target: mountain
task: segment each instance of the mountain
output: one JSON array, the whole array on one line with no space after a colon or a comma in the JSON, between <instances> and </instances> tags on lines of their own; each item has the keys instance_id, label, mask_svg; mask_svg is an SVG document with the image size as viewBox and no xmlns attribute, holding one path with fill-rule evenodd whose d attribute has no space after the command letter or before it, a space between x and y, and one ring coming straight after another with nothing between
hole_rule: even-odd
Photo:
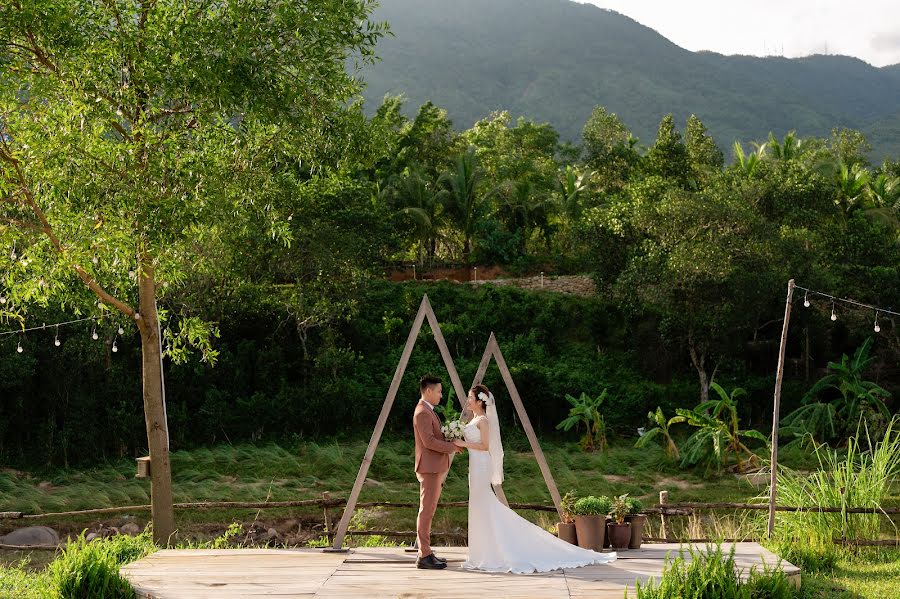
<instances>
[{"instance_id":1,"label":"mountain","mask_svg":"<svg viewBox=\"0 0 900 599\"><path fill-rule=\"evenodd\" d=\"M596 104L616 113L644 144L652 144L660 118L671 111L682 125L690 114L695 114L706 124L721 147L729 148L733 141L763 140L771 131L780 136L792 128L802 135L828 136L832 127L858 128L870 136L876 157L900 154L900 64L878 69L856 58L840 56L813 56L796 59L776 57L726 56L711 52L691 52L676 45L654 31L616 12L564 0L382 0L372 19L389 22L393 34L381 40L376 50L381 60L359 72L367 84L364 95L369 113L373 112L386 94L404 94L411 115L428 99L447 109L457 128L466 128L497 109L554 125L565 140L579 141L582 127Z\"/></svg>"}]
</instances>

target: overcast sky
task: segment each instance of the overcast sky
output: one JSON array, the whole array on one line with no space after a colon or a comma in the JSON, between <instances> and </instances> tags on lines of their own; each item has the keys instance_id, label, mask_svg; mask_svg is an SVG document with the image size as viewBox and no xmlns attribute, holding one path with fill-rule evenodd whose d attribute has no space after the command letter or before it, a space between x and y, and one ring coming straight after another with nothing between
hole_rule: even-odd
<instances>
[{"instance_id":1,"label":"overcast sky","mask_svg":"<svg viewBox=\"0 0 900 599\"><path fill-rule=\"evenodd\" d=\"M882 66L900 63L900 0L757 0L753 2L730 2L726 0L579 0L619 12L653 29L680 46L689 50L710 50L724 54L775 55L794 57L812 54L841 54L857 57L875 66Z\"/></svg>"}]
</instances>

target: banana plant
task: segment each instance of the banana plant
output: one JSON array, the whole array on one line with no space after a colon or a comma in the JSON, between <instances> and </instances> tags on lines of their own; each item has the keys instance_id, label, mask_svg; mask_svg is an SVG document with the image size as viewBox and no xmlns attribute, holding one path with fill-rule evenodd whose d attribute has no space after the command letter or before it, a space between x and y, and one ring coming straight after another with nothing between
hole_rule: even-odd
<instances>
[{"instance_id":1,"label":"banana plant","mask_svg":"<svg viewBox=\"0 0 900 599\"><path fill-rule=\"evenodd\" d=\"M682 466L691 466L702 463L719 468L728 461L729 455L733 455L736 460L736 470L743 471L759 466L760 461L758 456L744 444L743 439L755 439L768 445L768 438L754 429L740 430L737 412L737 397L746 396L746 391L741 388L735 388L730 395L717 383L712 383L710 387L720 398L706 401L691 410L677 409L674 417L669 420L669 425L684 422L698 429L687 440L682 447Z\"/></svg>"},{"instance_id":2,"label":"banana plant","mask_svg":"<svg viewBox=\"0 0 900 599\"><path fill-rule=\"evenodd\" d=\"M662 440L666 454L669 458L676 459L680 458L679 450L669 432L669 422L664 415L661 407L657 407L656 412L648 412L648 419L655 423L656 426L643 434L636 442L635 447L642 448L658 437L662 437Z\"/></svg>"},{"instance_id":3,"label":"banana plant","mask_svg":"<svg viewBox=\"0 0 900 599\"><path fill-rule=\"evenodd\" d=\"M556 426L557 430L561 429L566 431L583 426L585 431L580 443L585 451L604 450L607 444L605 420L600 412L600 408L609 395L605 388L600 396L590 397L583 391L578 399L568 394L564 397L572 406L567 417Z\"/></svg>"}]
</instances>

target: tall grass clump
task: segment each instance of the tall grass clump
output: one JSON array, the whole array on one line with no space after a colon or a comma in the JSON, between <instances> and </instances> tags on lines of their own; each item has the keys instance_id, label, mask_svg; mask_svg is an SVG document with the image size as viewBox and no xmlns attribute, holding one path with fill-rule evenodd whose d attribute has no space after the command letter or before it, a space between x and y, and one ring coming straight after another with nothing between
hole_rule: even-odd
<instances>
[{"instance_id":1,"label":"tall grass clump","mask_svg":"<svg viewBox=\"0 0 900 599\"><path fill-rule=\"evenodd\" d=\"M873 443L865 423L858 427L856 436L849 437L845 453L830 448L824 445L817 445L814 450L819 466L818 470L811 473L803 473L780 467L777 479L777 498L780 505L846 508L872 508L872 514L853 514L845 512L825 513L815 511L797 512L776 512L776 539L783 543L799 543L808 550L833 553L835 539L878 539L883 516L879 512L890 495L892 486L900 474L900 416L895 416L887 425L883 438Z\"/></svg>"},{"instance_id":2,"label":"tall grass clump","mask_svg":"<svg viewBox=\"0 0 900 599\"><path fill-rule=\"evenodd\" d=\"M746 581L741 581L735 565L735 550L733 546L727 557L722 551L721 545L707 546L706 552L689 547L690 561L686 560L684 550L673 561L668 561L658 582L652 578L646 586L636 583L637 599L701 598L706 599L792 599L801 595L780 568L751 571Z\"/></svg>"},{"instance_id":3,"label":"tall grass clump","mask_svg":"<svg viewBox=\"0 0 900 599\"><path fill-rule=\"evenodd\" d=\"M74 541L69 543L61 555L48 566L46 573L52 597L63 599L130 599L134 597L135 593L129 582L119 574L119 567L153 553L156 549L148 528L144 533L135 537L120 535L106 539L97 539L90 542L86 541L83 533Z\"/></svg>"}]
</instances>

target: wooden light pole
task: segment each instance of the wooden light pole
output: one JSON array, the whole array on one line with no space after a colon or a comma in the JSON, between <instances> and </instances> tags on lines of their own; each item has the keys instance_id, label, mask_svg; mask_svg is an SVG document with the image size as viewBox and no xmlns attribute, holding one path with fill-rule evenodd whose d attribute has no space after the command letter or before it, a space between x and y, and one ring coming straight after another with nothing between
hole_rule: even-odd
<instances>
[{"instance_id":1,"label":"wooden light pole","mask_svg":"<svg viewBox=\"0 0 900 599\"><path fill-rule=\"evenodd\" d=\"M774 394L771 453L770 460L771 465L770 482L770 490L768 520L768 538L772 536L774 531L776 496L779 417L781 390L783 378L786 346L792 303L792 297L795 285L794 278L788 281L788 287L783 325L780 343L778 366Z\"/></svg>"}]
</instances>

